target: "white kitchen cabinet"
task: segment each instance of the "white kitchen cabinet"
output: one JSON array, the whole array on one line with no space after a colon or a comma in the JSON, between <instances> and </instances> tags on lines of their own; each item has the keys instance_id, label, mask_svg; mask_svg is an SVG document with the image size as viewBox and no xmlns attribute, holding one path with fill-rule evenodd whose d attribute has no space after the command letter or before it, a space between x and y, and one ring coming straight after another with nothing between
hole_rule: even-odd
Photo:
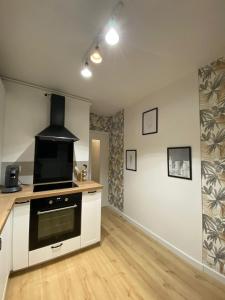
<instances>
[{"instance_id":1,"label":"white kitchen cabinet","mask_svg":"<svg viewBox=\"0 0 225 300\"><path fill-rule=\"evenodd\" d=\"M12 236L12 218L11 214L10 214L5 225L1 234L0 235L0 286L0 300L3 300L4 298L8 280L9 274L11 270L11 262Z\"/></svg>"},{"instance_id":2,"label":"white kitchen cabinet","mask_svg":"<svg viewBox=\"0 0 225 300\"><path fill-rule=\"evenodd\" d=\"M82 209L81 230L81 248L94 244L100 241L101 237L101 194L100 190L95 192L84 192L82 195Z\"/></svg>"},{"instance_id":3,"label":"white kitchen cabinet","mask_svg":"<svg viewBox=\"0 0 225 300\"><path fill-rule=\"evenodd\" d=\"M29 246L29 224L30 208L30 204L29 200L24 202L16 203L13 210L13 248L12 263L12 267L13 271L19 270L28 267L28 262L29 254L28 256Z\"/></svg>"},{"instance_id":4,"label":"white kitchen cabinet","mask_svg":"<svg viewBox=\"0 0 225 300\"><path fill-rule=\"evenodd\" d=\"M80 249L80 237L81 236L62 241L55 244L46 246L29 252L29 266L30 266L44 262L61 256L74 251Z\"/></svg>"}]
</instances>

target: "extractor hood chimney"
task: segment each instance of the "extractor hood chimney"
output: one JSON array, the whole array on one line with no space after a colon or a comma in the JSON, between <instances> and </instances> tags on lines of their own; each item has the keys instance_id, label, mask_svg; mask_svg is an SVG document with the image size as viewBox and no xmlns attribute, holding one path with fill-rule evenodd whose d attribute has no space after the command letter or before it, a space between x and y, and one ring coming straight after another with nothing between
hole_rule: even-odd
<instances>
[{"instance_id":1,"label":"extractor hood chimney","mask_svg":"<svg viewBox=\"0 0 225 300\"><path fill-rule=\"evenodd\" d=\"M64 127L65 115L65 97L63 96L58 95L54 94L51 94L51 98L50 99L51 103L50 122L50 126L45 129L35 136L37 137L37 138L45 140L62 141L72 141L74 142L79 140L79 138L77 137Z\"/></svg>"}]
</instances>

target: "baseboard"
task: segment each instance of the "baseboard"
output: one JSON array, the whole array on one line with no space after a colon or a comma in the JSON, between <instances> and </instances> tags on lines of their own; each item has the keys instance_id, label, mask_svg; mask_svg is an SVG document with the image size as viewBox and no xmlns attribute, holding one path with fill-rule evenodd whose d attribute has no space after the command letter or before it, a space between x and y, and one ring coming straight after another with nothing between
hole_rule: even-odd
<instances>
[{"instance_id":1,"label":"baseboard","mask_svg":"<svg viewBox=\"0 0 225 300\"><path fill-rule=\"evenodd\" d=\"M2 296L2 300L5 300L6 294L8 283L9 277L6 281L3 292Z\"/></svg>"},{"instance_id":2,"label":"baseboard","mask_svg":"<svg viewBox=\"0 0 225 300\"><path fill-rule=\"evenodd\" d=\"M201 271L203 271L215 279L219 281L224 284L225 284L225 277L219 273L215 271L201 262L197 260L178 248L173 245L164 239L147 228L135 220L111 205L109 207L114 211L125 219L130 223L136 226L147 235L157 241L168 249L175 254L197 269Z\"/></svg>"},{"instance_id":3,"label":"baseboard","mask_svg":"<svg viewBox=\"0 0 225 300\"><path fill-rule=\"evenodd\" d=\"M208 266L204 264L203 265L203 271L212 277L224 284L225 284L225 276L219 273Z\"/></svg>"}]
</instances>

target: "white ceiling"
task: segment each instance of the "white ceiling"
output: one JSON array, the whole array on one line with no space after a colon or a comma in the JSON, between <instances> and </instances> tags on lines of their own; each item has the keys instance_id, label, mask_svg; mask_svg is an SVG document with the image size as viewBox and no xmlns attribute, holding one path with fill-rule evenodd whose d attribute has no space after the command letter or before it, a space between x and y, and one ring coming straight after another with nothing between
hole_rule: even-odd
<instances>
[{"instance_id":1,"label":"white ceiling","mask_svg":"<svg viewBox=\"0 0 225 300\"><path fill-rule=\"evenodd\" d=\"M125 0L125 6L121 13L121 43L112 49L104 45L103 51L104 61L101 65L93 67L93 77L90 81L83 79L80 75L81 60L97 33L106 23L112 8L117 1L108 0L0 0L0 74L21 80L91 99L92 103L92 111L102 114L111 114L128 105L161 88L195 70L200 66L216 58L225 54L225 0Z\"/></svg>"}]
</instances>

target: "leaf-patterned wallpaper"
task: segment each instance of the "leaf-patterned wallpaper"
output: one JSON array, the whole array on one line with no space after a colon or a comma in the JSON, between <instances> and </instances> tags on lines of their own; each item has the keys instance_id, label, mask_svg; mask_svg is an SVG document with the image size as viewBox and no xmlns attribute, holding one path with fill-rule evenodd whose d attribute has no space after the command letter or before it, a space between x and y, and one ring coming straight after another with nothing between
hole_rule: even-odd
<instances>
[{"instance_id":1,"label":"leaf-patterned wallpaper","mask_svg":"<svg viewBox=\"0 0 225 300\"><path fill-rule=\"evenodd\" d=\"M201 171L202 179L203 223L203 263L225 276L225 58L221 58L216 61L199 69L199 83L200 105L201 140Z\"/></svg>"},{"instance_id":2,"label":"leaf-patterned wallpaper","mask_svg":"<svg viewBox=\"0 0 225 300\"><path fill-rule=\"evenodd\" d=\"M96 114L92 113L90 113L90 130L95 130L99 131L110 132L111 128L112 118L112 116L100 116Z\"/></svg>"},{"instance_id":3,"label":"leaf-patterned wallpaper","mask_svg":"<svg viewBox=\"0 0 225 300\"><path fill-rule=\"evenodd\" d=\"M113 116L109 117L105 116L99 116L93 113L90 114L90 130L97 130L102 131L109 132L109 203L121 210L123 210L124 204L124 188L123 184L124 180L124 111L122 110Z\"/></svg>"}]
</instances>

